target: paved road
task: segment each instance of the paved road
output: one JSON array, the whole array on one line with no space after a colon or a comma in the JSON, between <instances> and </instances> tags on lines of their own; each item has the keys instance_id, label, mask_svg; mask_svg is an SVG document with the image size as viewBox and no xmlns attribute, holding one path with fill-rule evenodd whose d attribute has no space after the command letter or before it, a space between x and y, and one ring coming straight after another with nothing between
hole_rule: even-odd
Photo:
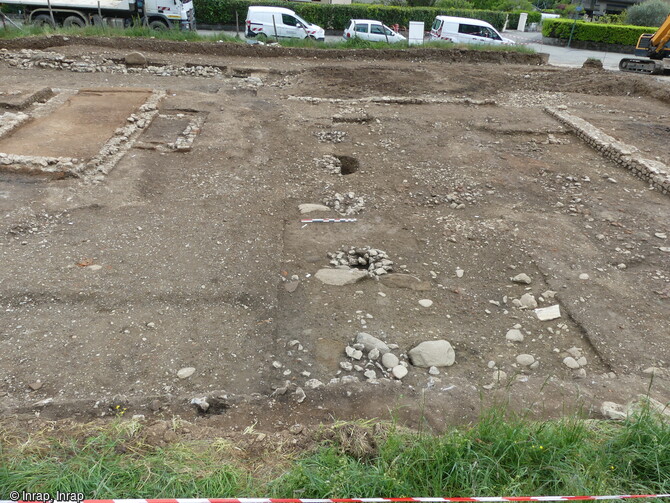
<instances>
[{"instance_id":1,"label":"paved road","mask_svg":"<svg viewBox=\"0 0 670 503\"><path fill-rule=\"evenodd\" d=\"M618 70L618 65L620 60L625 57L634 57L630 54L618 53L611 52L587 50L547 45L543 43L541 32L525 32L507 31L505 36L514 40L518 43L523 44L539 52L545 53L549 53L549 63L553 65L573 67L581 67L584 62L589 58L595 58L602 61L604 68L612 70Z\"/></svg>"}]
</instances>

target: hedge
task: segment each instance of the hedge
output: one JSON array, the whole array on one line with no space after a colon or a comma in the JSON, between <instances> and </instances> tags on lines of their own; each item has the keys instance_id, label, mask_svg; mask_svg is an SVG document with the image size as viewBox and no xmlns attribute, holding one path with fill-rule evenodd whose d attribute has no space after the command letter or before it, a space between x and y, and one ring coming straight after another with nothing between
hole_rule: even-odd
<instances>
[{"instance_id":1,"label":"hedge","mask_svg":"<svg viewBox=\"0 0 670 503\"><path fill-rule=\"evenodd\" d=\"M427 30L430 29L436 15L447 15L478 19L486 21L501 30L509 14L508 26L513 29L517 26L520 12L509 12L463 9L444 9L429 7L402 7L371 4L352 4L348 5L330 4L320 4L308 2L292 2L277 0L194 0L197 22L202 24L227 25L235 24L235 13L238 13L241 27L246 19L247 10L250 5L266 5L288 7L307 20L326 29L344 29L348 20L354 18L379 20L387 24L398 24L402 26L409 26L409 21L423 21ZM537 12L528 12L528 23L540 22L542 16Z\"/></svg>"},{"instance_id":2,"label":"hedge","mask_svg":"<svg viewBox=\"0 0 670 503\"><path fill-rule=\"evenodd\" d=\"M542 34L545 37L564 39L568 40L574 23L575 28L572 36L573 40L600 43L636 46L640 35L647 33L652 34L656 32L658 28L650 27L644 27L629 25L622 25L602 24L578 21L563 19L547 19L543 21Z\"/></svg>"}]
</instances>

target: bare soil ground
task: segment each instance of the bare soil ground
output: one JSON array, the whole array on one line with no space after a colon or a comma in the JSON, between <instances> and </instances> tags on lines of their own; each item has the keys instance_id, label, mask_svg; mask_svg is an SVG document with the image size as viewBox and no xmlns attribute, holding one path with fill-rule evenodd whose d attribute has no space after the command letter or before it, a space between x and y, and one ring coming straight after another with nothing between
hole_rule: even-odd
<instances>
[{"instance_id":1,"label":"bare soil ground","mask_svg":"<svg viewBox=\"0 0 670 503\"><path fill-rule=\"evenodd\" d=\"M423 420L436 429L475 418L480 407L501 399L540 418L581 410L597 417L603 400L622 403L650 389L649 367L658 367L650 395L665 403L670 399L670 253L664 252L670 233L670 199L601 156L542 110L559 104L617 138L666 163L670 162L667 138L670 94L666 86L641 76L523 64L491 63L492 56L472 53L472 62L427 53L426 57L367 52L343 62L336 56L277 55L244 48L228 53L216 43L196 54L176 53L175 44L152 41L142 49L150 61L182 65L207 64L227 69L217 78L165 77L147 74L76 73L36 67L24 70L1 63L0 98L8 109L32 113L42 105L28 98L44 86L57 95L62 89L165 89L159 115L107 177L55 180L0 171L0 407L5 417L19 420L109 417L119 404L133 413L162 418L177 414L211 427L282 429L288 424L395 415L414 427ZM71 111L66 120L52 116L65 129L57 135L30 121L3 139L13 153L33 155L60 138L72 157L104 142L139 103L140 93L118 92L110 102ZM425 340L446 339L455 347L456 363L434 376L415 366L404 379L367 382L361 371L340 371L345 349L361 330L397 346L398 356ZM326 286L313 276L330 262L326 254L349 246L370 246L388 252L396 271L411 274L430 286L420 292L371 279L347 286ZM303 225L300 218L339 217L334 211L300 215L297 206L350 191L366 202L355 223ZM123 46L41 39L24 43L76 59L98 55L120 59L129 51ZM539 299L549 289L539 306L560 305L562 318L543 322L511 302L529 292ZM207 117L189 153L157 148L174 141L195 114ZM301 101L293 97L358 99L378 96L440 98L442 102L420 104ZM315 161L328 154L356 158L360 169L346 176L330 174ZM587 361L580 374L562 364L569 348L580 348ZM518 324L526 339L510 344L504 334ZM540 365L532 369L517 364L519 354L531 354ZM205 416L190 401L208 396L211 408ZM509 281L522 271L533 279L529 286ZM342 375L357 375L361 382L328 384ZM494 104L449 103L447 99L495 100ZM493 364L508 376L493 388ZM193 376L179 380L178 370L194 366ZM21 50L19 41L2 42L9 52ZM314 378L326 385L314 390L304 384ZM307 398L299 403L296 386L302 387ZM419 305L420 298L434 301L430 308Z\"/></svg>"}]
</instances>

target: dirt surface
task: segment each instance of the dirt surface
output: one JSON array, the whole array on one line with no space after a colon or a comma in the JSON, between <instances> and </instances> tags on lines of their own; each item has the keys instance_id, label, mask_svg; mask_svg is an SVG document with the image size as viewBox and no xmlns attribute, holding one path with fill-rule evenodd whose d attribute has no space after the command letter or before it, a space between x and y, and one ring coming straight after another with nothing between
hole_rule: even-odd
<instances>
[{"instance_id":1,"label":"dirt surface","mask_svg":"<svg viewBox=\"0 0 670 503\"><path fill-rule=\"evenodd\" d=\"M83 91L79 92L47 116L34 120L9 137L0 141L0 152L36 156L89 158L97 154L105 140L111 136L118 127L125 125L127 117L145 102L150 92L139 90L130 90L131 92L101 90L97 91Z\"/></svg>"},{"instance_id":2,"label":"dirt surface","mask_svg":"<svg viewBox=\"0 0 670 503\"><path fill-rule=\"evenodd\" d=\"M413 427L424 421L436 429L474 419L481 406L502 399L541 418L580 410L597 417L603 400L623 403L650 388L650 367L657 368L650 395L665 403L670 399L670 252L670 198L605 159L544 112L544 106L563 106L618 139L667 164L668 87L635 75L518 64L491 64L477 51L473 63L439 61L432 55L411 61L384 53L366 53L346 61L244 49L245 54L212 43L195 56L191 45L154 41L140 47L151 62L176 65L212 65L226 70L213 78L160 76L146 73L83 73L35 67L24 70L1 62L0 98L20 89L32 97L41 81L55 94L86 89L165 90L156 118L108 175L92 173L77 179L52 180L0 171L0 406L5 417L78 420L113 416L118 404L129 413L168 418L175 414L211 427L282 429L288 424L395 415ZM424 341L445 339L454 347L456 363L434 374L411 364L404 379L385 378L372 362L377 379L368 383L362 372L342 370L340 362L367 365L345 356L360 331L399 346L393 352L404 361L409 350ZM141 93L118 92L97 115L85 107L59 123L68 157L101 145L140 103ZM406 279L368 279L345 286L326 285L314 275L330 265L327 254L351 247L373 247L388 253L395 271L419 278L421 289ZM11 53L22 43L78 61L99 56L122 60L126 42L39 40L2 42ZM297 207L351 192L365 201L350 223L301 223L303 218L342 218L338 212L322 211L301 215ZM22 139L11 152L30 155L59 138L29 121L3 138L0 146ZM561 318L541 322L532 310L513 305L527 292L543 307L560 304ZM323 156L346 156L359 162L357 171L344 176L330 173ZM179 151L168 148L196 117L205 118L191 147ZM419 104L354 101L383 96L425 99ZM587 362L577 371L562 362L576 346ZM25 101L24 113L37 114L50 93ZM508 342L505 335L518 324L524 342ZM524 353L539 363L530 368L516 361ZM210 407L205 414L191 399L206 398ZM532 278L529 285L510 281L521 272ZM178 370L194 367L191 377L178 378ZM312 378L325 384L316 390L305 383ZM329 381L355 375L360 382Z\"/></svg>"}]
</instances>

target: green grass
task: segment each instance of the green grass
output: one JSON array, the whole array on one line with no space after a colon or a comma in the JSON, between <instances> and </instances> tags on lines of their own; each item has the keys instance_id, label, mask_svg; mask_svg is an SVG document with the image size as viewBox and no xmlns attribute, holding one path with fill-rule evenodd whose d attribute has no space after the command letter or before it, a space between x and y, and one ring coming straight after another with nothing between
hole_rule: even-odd
<instances>
[{"instance_id":1,"label":"green grass","mask_svg":"<svg viewBox=\"0 0 670 503\"><path fill-rule=\"evenodd\" d=\"M107 27L91 26L80 28L60 28L25 26L19 29L11 27L0 29L0 37L5 39L47 35L79 36L102 37L125 37L152 38L164 40L208 42L241 42L241 40L227 35L213 35L203 36L193 31L173 29L169 30L153 30L147 27L135 26L125 29Z\"/></svg>"},{"instance_id":2,"label":"green grass","mask_svg":"<svg viewBox=\"0 0 670 503\"><path fill-rule=\"evenodd\" d=\"M5 29L0 29L0 38L8 39L33 36L50 35L105 37L133 37L154 38L164 40L203 42L230 42L245 43L242 39L225 35L210 35L204 36L192 31L183 31L175 29L162 31L157 31L144 27L138 26L125 29L89 26L82 28L59 28L27 26L20 29L9 27ZM310 39L294 39L280 40L278 44L284 47L326 49L408 49L408 43L388 44L384 42L371 42L355 38L350 40L325 43ZM442 42L428 42L421 46L411 46L408 50L419 50L423 47L443 49L451 49L455 48L477 50L527 53L532 55L535 51L525 46L509 46L450 44ZM274 42L270 38L269 43Z\"/></svg>"},{"instance_id":3,"label":"green grass","mask_svg":"<svg viewBox=\"0 0 670 503\"><path fill-rule=\"evenodd\" d=\"M585 421L575 418L536 423L495 410L486 413L476 425L438 435L405 431L392 423L343 423L323 429L319 441L299 456L266 439L265 449L249 453L227 441L177 443L163 449L144 444L141 424L119 419L103 428L81 427L80 431L68 435L45 432L28 440L13 437L6 432L0 447L0 498L14 490L83 492L87 498L268 496L286 498L449 496L611 494L670 493L670 425L647 412L623 423Z\"/></svg>"}]
</instances>

